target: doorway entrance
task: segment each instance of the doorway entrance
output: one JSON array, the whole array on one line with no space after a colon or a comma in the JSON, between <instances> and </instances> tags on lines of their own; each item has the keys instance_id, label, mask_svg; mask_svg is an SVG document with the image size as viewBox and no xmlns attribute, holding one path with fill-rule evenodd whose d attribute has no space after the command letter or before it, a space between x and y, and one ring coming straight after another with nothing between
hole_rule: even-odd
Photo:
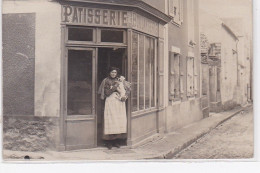
<instances>
[{"instance_id":1,"label":"doorway entrance","mask_svg":"<svg viewBox=\"0 0 260 173\"><path fill-rule=\"evenodd\" d=\"M126 48L111 47L109 48L98 48L98 54L97 75L97 90L104 78L108 77L108 73L109 67L116 67L120 69L120 70L119 74L125 76L126 76L127 62L127 53ZM100 99L100 95L98 95L97 102L97 145L100 146L104 146L104 141L102 140L103 132L104 112L104 107L105 103L104 101ZM123 142L126 143L126 142L127 141Z\"/></svg>"},{"instance_id":2,"label":"doorway entrance","mask_svg":"<svg viewBox=\"0 0 260 173\"><path fill-rule=\"evenodd\" d=\"M122 29L100 28L77 26L66 26L63 32L67 34L65 38L64 56L62 68L62 103L61 103L63 118L62 116L63 125L62 130L63 132L61 138L64 142L65 150L83 149L96 147L99 146L104 146L102 138L103 134L103 122L104 102L97 93L99 87L104 78L108 77L108 70L110 66L118 67L121 71L120 74L127 76L127 66L127 32Z\"/></svg>"}]
</instances>

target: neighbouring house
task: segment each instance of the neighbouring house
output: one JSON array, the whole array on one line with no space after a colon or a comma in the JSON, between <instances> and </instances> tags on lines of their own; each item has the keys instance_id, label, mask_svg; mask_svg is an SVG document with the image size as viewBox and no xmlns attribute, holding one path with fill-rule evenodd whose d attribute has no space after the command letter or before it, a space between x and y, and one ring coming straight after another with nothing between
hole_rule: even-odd
<instances>
[{"instance_id":1,"label":"neighbouring house","mask_svg":"<svg viewBox=\"0 0 260 173\"><path fill-rule=\"evenodd\" d=\"M246 104L250 95L250 91L248 91L250 87L250 70L251 72L249 57L249 50L250 44L245 43L244 38L240 37L232 28L230 24L227 20L222 19L222 20L202 10L200 12L200 29L201 35L204 35L208 43L208 52L206 53L207 59L207 63L209 67L209 82L204 85L208 85L209 91L210 111L215 112L219 112L223 110L231 109L238 105L242 106Z\"/></svg>"}]
</instances>

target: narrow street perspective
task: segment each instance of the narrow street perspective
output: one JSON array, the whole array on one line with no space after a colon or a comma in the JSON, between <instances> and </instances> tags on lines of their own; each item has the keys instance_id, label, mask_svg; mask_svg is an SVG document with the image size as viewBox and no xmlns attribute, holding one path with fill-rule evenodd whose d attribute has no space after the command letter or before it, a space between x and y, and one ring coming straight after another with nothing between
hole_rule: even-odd
<instances>
[{"instance_id":1,"label":"narrow street perspective","mask_svg":"<svg viewBox=\"0 0 260 173\"><path fill-rule=\"evenodd\" d=\"M252 158L254 149L253 122L253 109L252 107L249 109L241 112L219 126L184 150L177 154L173 159L235 159Z\"/></svg>"}]
</instances>

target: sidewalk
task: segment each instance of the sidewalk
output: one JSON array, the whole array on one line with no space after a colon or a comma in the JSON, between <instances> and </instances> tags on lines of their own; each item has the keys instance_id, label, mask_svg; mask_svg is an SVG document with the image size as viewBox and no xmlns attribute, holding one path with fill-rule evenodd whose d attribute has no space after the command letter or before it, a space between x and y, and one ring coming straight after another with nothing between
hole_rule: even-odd
<instances>
[{"instance_id":1,"label":"sidewalk","mask_svg":"<svg viewBox=\"0 0 260 173\"><path fill-rule=\"evenodd\" d=\"M129 160L152 159L169 159L182 150L210 131L216 127L220 124L229 119L238 113L243 110L252 108L252 105L248 105L250 106L236 108L230 111L213 114L209 115L211 116L177 130L171 133L166 134L165 137L159 140L147 143L148 144L132 149L123 147L118 149L113 147L111 151L106 148L99 148L82 150L74 151L67 151L59 152L55 151L39 152L25 152L5 150L3 152L3 158L7 158L6 161L18 161L23 160L24 156L27 155L31 157L31 160L44 161L58 161L69 160L73 161L80 160Z\"/></svg>"}]
</instances>

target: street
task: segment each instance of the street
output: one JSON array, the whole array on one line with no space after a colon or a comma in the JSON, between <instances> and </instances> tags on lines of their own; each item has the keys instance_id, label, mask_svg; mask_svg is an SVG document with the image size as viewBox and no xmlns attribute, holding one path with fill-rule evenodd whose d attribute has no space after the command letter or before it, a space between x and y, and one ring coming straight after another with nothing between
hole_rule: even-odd
<instances>
[{"instance_id":1,"label":"street","mask_svg":"<svg viewBox=\"0 0 260 173\"><path fill-rule=\"evenodd\" d=\"M233 159L252 158L254 149L254 142L253 135L254 137L253 118L253 108L244 111L236 115L229 120L220 125L209 133L176 155L173 159Z\"/></svg>"}]
</instances>

